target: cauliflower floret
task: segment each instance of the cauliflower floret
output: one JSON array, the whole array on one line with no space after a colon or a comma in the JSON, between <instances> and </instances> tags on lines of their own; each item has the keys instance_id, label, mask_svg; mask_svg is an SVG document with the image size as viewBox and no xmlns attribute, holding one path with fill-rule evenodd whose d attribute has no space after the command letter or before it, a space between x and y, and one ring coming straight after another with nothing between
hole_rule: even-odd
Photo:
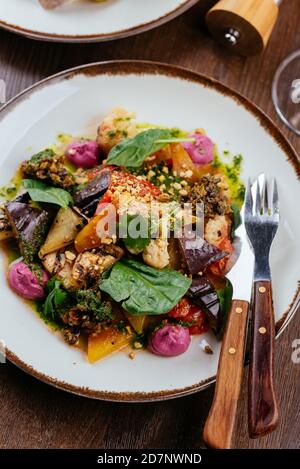
<instances>
[{"instance_id":1,"label":"cauliflower floret","mask_svg":"<svg viewBox=\"0 0 300 469\"><path fill-rule=\"evenodd\" d=\"M168 241L166 238L159 238L157 239L152 239L149 245L144 249L143 254L143 258L144 262L150 266L160 269L162 269L169 264Z\"/></svg>"},{"instance_id":2,"label":"cauliflower floret","mask_svg":"<svg viewBox=\"0 0 300 469\"><path fill-rule=\"evenodd\" d=\"M126 110L122 108L114 108L104 119L100 125L98 131L97 142L101 148L106 154L117 144L124 139L134 137L138 132L135 122L135 113L130 113Z\"/></svg>"},{"instance_id":3,"label":"cauliflower floret","mask_svg":"<svg viewBox=\"0 0 300 469\"><path fill-rule=\"evenodd\" d=\"M223 215L218 215L213 218L214 219L209 219L209 220L206 225L205 230L205 237L206 241L216 246L218 246L219 242L223 239L227 237L228 237L229 231L229 225L227 220L225 216Z\"/></svg>"}]
</instances>

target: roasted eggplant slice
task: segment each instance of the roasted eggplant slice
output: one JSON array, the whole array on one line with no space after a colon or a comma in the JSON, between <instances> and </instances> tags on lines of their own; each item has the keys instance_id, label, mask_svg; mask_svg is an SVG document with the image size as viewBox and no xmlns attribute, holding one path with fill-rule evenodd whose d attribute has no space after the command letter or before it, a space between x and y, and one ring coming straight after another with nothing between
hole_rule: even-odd
<instances>
[{"instance_id":1,"label":"roasted eggplant slice","mask_svg":"<svg viewBox=\"0 0 300 469\"><path fill-rule=\"evenodd\" d=\"M104 169L82 188L75 191L74 195L74 199L75 205L79 207L84 215L90 217L94 215L100 198L106 192L109 187L111 178L110 177L110 170Z\"/></svg>"},{"instance_id":2,"label":"roasted eggplant slice","mask_svg":"<svg viewBox=\"0 0 300 469\"><path fill-rule=\"evenodd\" d=\"M221 307L219 299L217 292L212 284L208 278L204 276L193 278L192 284L187 294L191 300L206 312L209 323L211 328L216 335L219 335L223 324L221 311Z\"/></svg>"},{"instance_id":3,"label":"roasted eggplant slice","mask_svg":"<svg viewBox=\"0 0 300 469\"><path fill-rule=\"evenodd\" d=\"M46 255L52 252L60 250L68 245L73 243L78 233L82 228L84 224L83 219L71 208L61 208L58 212L55 218L45 241L45 242L41 248L39 254L40 258L42 258Z\"/></svg>"},{"instance_id":4,"label":"roasted eggplant slice","mask_svg":"<svg viewBox=\"0 0 300 469\"><path fill-rule=\"evenodd\" d=\"M204 272L208 266L222 259L228 255L228 253L219 249L213 245L204 240L203 238L196 236L196 233L189 231L186 235L178 239L178 240L190 274L195 275L195 274Z\"/></svg>"},{"instance_id":5,"label":"roasted eggplant slice","mask_svg":"<svg viewBox=\"0 0 300 469\"><path fill-rule=\"evenodd\" d=\"M5 208L9 223L18 242L21 253L27 262L32 262L37 254L44 241L49 225L50 217L47 211L33 207L26 203L20 201L22 196L21 196L16 199L8 203Z\"/></svg>"},{"instance_id":6,"label":"roasted eggplant slice","mask_svg":"<svg viewBox=\"0 0 300 469\"><path fill-rule=\"evenodd\" d=\"M231 307L233 291L231 282L226 278L221 280L217 277L215 286L210 279L204 276L193 278L192 284L187 294L191 300L206 312L209 324L218 339L221 339L225 328L228 314Z\"/></svg>"}]
</instances>

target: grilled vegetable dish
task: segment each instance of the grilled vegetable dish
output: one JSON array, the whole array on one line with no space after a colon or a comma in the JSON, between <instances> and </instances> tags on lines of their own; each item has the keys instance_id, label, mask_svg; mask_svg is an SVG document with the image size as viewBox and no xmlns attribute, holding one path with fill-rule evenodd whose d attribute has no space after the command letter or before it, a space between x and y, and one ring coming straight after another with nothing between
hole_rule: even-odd
<instances>
[{"instance_id":1,"label":"grilled vegetable dish","mask_svg":"<svg viewBox=\"0 0 300 469\"><path fill-rule=\"evenodd\" d=\"M0 212L0 239L4 247L15 250L14 261L10 255L8 282L13 291L27 301L33 302L42 319L60 331L68 344L85 348L91 363L127 346L137 349L146 348L152 353L167 357L183 354L190 346L191 336L210 330L221 339L232 296L232 287L226 276L237 256L233 232L239 223L239 211L244 195L244 187L239 178L242 156L219 155L215 144L201 128L191 132L136 123L135 115L117 107L102 120L95 138L76 138L61 134L58 143L41 151L22 163L10 185L0 191L4 199Z\"/></svg>"}]
</instances>

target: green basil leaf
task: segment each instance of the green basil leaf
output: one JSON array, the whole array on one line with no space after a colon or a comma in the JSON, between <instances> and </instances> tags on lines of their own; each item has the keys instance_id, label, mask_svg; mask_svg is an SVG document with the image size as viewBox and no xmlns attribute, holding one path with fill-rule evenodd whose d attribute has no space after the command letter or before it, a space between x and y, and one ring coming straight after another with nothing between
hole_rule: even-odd
<instances>
[{"instance_id":1,"label":"green basil leaf","mask_svg":"<svg viewBox=\"0 0 300 469\"><path fill-rule=\"evenodd\" d=\"M226 325L228 315L231 307L232 301L233 291L233 287L229 279L226 278L226 282L225 286L221 289L216 289L217 293L220 304L221 320L222 324L220 334L220 336L222 336Z\"/></svg>"},{"instance_id":2,"label":"green basil leaf","mask_svg":"<svg viewBox=\"0 0 300 469\"><path fill-rule=\"evenodd\" d=\"M43 305L42 311L45 318L55 322L59 317L59 308L66 303L69 299L69 293L61 288L61 282L53 277L46 285L46 291L49 293Z\"/></svg>"},{"instance_id":3,"label":"green basil leaf","mask_svg":"<svg viewBox=\"0 0 300 469\"><path fill-rule=\"evenodd\" d=\"M124 243L127 247L140 252L149 245L151 239L150 228L150 224L146 218L139 214L132 215L127 213L120 217L119 225L118 229L120 238L122 239ZM134 237L135 233L139 236Z\"/></svg>"},{"instance_id":4,"label":"green basil leaf","mask_svg":"<svg viewBox=\"0 0 300 469\"><path fill-rule=\"evenodd\" d=\"M36 202L52 203L60 206L66 209L69 205L73 205L73 199L71 195L66 190L49 186L40 181L38 181L31 179L24 179L22 182L23 186L28 192L32 200Z\"/></svg>"},{"instance_id":5,"label":"green basil leaf","mask_svg":"<svg viewBox=\"0 0 300 469\"><path fill-rule=\"evenodd\" d=\"M139 167L145 159L164 147L168 145L168 141L163 141L172 139L172 131L165 129L150 129L134 136L136 137L125 139L111 149L108 156L107 163L118 166L133 167ZM162 140L164 140L159 143L156 142Z\"/></svg>"},{"instance_id":6,"label":"green basil leaf","mask_svg":"<svg viewBox=\"0 0 300 469\"><path fill-rule=\"evenodd\" d=\"M175 270L167 269L159 270L148 266L138 261L127 259L123 259L114 265L110 271L105 274L100 282L100 289L108 294L116 301L122 303L122 307L131 314L136 315L159 315L167 313L175 306L188 290L191 284L191 280Z\"/></svg>"}]
</instances>

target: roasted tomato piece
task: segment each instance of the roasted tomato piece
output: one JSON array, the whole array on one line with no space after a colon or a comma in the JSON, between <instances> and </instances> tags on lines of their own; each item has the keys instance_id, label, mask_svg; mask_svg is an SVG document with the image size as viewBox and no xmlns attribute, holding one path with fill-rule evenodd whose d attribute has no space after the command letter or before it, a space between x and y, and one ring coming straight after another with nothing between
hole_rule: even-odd
<instances>
[{"instance_id":1,"label":"roasted tomato piece","mask_svg":"<svg viewBox=\"0 0 300 469\"><path fill-rule=\"evenodd\" d=\"M104 170L108 170L111 171L115 170L115 167L110 165L100 165L102 166L98 166L89 170L85 173L87 176L89 180L90 180L94 179L97 175L101 174Z\"/></svg>"},{"instance_id":2,"label":"roasted tomato piece","mask_svg":"<svg viewBox=\"0 0 300 469\"><path fill-rule=\"evenodd\" d=\"M104 206L111 203L112 201L112 196L110 192L108 190L101 199L101 200L98 205L96 212L96 214L98 214L102 211Z\"/></svg>"},{"instance_id":3,"label":"roasted tomato piece","mask_svg":"<svg viewBox=\"0 0 300 469\"><path fill-rule=\"evenodd\" d=\"M194 304L187 298L183 298L167 315L185 323L191 324L189 328L190 335L200 334L206 332L208 329L208 324L205 312L201 310L198 306Z\"/></svg>"},{"instance_id":4,"label":"roasted tomato piece","mask_svg":"<svg viewBox=\"0 0 300 469\"><path fill-rule=\"evenodd\" d=\"M170 311L169 310L168 316L170 316L176 319L182 319L186 317L191 311L192 307L196 306L190 301L186 298L182 298L176 306ZM197 308L199 309L200 308L196 307Z\"/></svg>"},{"instance_id":5,"label":"roasted tomato piece","mask_svg":"<svg viewBox=\"0 0 300 469\"><path fill-rule=\"evenodd\" d=\"M149 202L159 196L161 193L160 189L148 181L142 179L138 179L136 176L121 170L114 170L111 174L111 182L110 186L108 190L100 200L99 205L101 207L107 203L114 203L117 207L117 202L116 195L120 196L121 194L126 192L145 203L148 201ZM98 208L96 212L98 214Z\"/></svg>"},{"instance_id":6,"label":"roasted tomato piece","mask_svg":"<svg viewBox=\"0 0 300 469\"><path fill-rule=\"evenodd\" d=\"M114 171L112 174L112 180L111 185L109 191L114 192L119 189L128 190L128 192L131 192L138 197L142 198L149 194L154 198L160 195L161 193L160 189L148 181L138 178L134 175L123 171Z\"/></svg>"},{"instance_id":7,"label":"roasted tomato piece","mask_svg":"<svg viewBox=\"0 0 300 469\"><path fill-rule=\"evenodd\" d=\"M194 335L201 334L208 331L209 327L206 317L206 314L198 307L196 307L198 311L196 311L190 315L187 316L186 321L189 323L194 323L189 328L190 335Z\"/></svg>"},{"instance_id":8,"label":"roasted tomato piece","mask_svg":"<svg viewBox=\"0 0 300 469\"><path fill-rule=\"evenodd\" d=\"M230 257L234 250L233 246L229 238L224 238L218 243L217 247L222 251L224 251L228 253L228 255L219 261L211 265L208 269L211 273L217 276L224 276L226 273L227 264Z\"/></svg>"}]
</instances>

